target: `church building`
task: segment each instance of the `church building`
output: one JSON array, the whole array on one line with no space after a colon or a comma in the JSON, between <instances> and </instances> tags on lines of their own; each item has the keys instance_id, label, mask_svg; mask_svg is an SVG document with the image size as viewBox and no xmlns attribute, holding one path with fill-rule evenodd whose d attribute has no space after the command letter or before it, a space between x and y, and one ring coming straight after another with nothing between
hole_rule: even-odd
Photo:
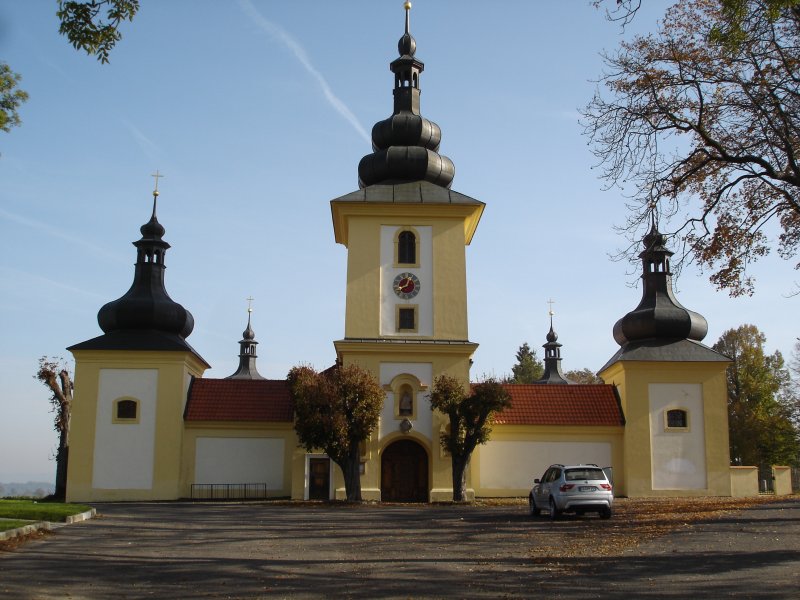
<instances>
[{"instance_id":1,"label":"church building","mask_svg":"<svg viewBox=\"0 0 800 600\"><path fill-rule=\"evenodd\" d=\"M441 128L420 114L422 61L416 57L416 43L410 32L408 1L404 32L398 44L399 56L392 62L394 106L391 116L372 127L373 151L358 164L359 189L330 201L335 241L348 248L344 338L334 341L336 365L356 364L374 374L386 392L379 424L362 447L361 490L365 500L426 502L452 499L450 458L438 444L447 419L430 409L430 390L437 376L447 374L469 385L472 357L478 346L468 335L466 247L475 236L485 203L450 189L456 171L451 160L440 154ZM76 364L67 489L68 501L289 497L296 499L344 498L343 474L323 452L307 452L298 444L286 380L266 380L256 369L256 341L249 314L235 374L221 380L202 377L209 365L187 341L195 324L190 312L167 295L164 277L167 243L157 215L157 185L151 218L140 230L133 284L122 297L101 307L97 319L104 334L69 347ZM643 290L640 306L620 319L612 331L620 349L599 372L605 384L585 385L569 382L561 371L561 346L552 325L545 339L545 374L537 384L506 384L513 404L497 416L490 441L474 452L466 477L470 496L523 496L550 463L594 463L611 469L617 496L730 495L725 370L729 360L700 343L707 330L705 318L681 306L672 291L668 249L654 222L641 254Z\"/></svg>"}]
</instances>

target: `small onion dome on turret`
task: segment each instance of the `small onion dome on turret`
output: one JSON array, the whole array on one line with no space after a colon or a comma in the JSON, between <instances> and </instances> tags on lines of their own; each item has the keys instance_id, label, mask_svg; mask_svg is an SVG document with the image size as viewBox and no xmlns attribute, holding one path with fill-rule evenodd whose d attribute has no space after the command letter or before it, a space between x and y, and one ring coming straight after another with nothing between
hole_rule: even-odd
<instances>
[{"instance_id":1,"label":"small onion dome on turret","mask_svg":"<svg viewBox=\"0 0 800 600\"><path fill-rule=\"evenodd\" d=\"M162 239L165 229L158 221L156 215L157 192L155 190L151 220L140 228L142 238L132 244L138 249L133 284L122 297L103 306L98 313L98 322L101 328L106 334L118 331L155 331L179 336L184 339L191 334L195 323L190 312L169 297L164 284L165 254L170 245Z\"/></svg>"},{"instance_id":2,"label":"small onion dome on turret","mask_svg":"<svg viewBox=\"0 0 800 600\"><path fill-rule=\"evenodd\" d=\"M669 260L673 253L665 247L666 237L658 231L655 221L653 221L649 233L643 238L644 250L639 256L642 260L643 270L643 291L642 298L637 308L622 317L614 326L613 333L616 342L621 346L634 342L646 340L692 340L698 342L704 338L708 330L707 321L703 316L682 306L674 295Z\"/></svg>"},{"instance_id":3,"label":"small onion dome on turret","mask_svg":"<svg viewBox=\"0 0 800 600\"><path fill-rule=\"evenodd\" d=\"M265 378L258 373L256 366L256 347L258 343L255 339L255 334L251 326L251 317L252 309L248 307L248 319L247 326L242 335L243 339L240 342L239 365L236 372L225 379L239 379L262 380Z\"/></svg>"},{"instance_id":4,"label":"small onion dome on turret","mask_svg":"<svg viewBox=\"0 0 800 600\"><path fill-rule=\"evenodd\" d=\"M390 70L395 74L394 109L392 116L375 124L372 130L372 144L374 152L363 157L359 164L359 186L363 188L374 184L416 181L427 181L446 188L450 187L456 171L451 159L438 154L441 137L441 131L438 125L420 115L420 76L425 64L415 57L416 43L409 29L409 13L412 3L406 2L404 6L406 11L405 33L398 42L399 57L390 64Z\"/></svg>"},{"instance_id":5,"label":"small onion dome on turret","mask_svg":"<svg viewBox=\"0 0 800 600\"><path fill-rule=\"evenodd\" d=\"M542 347L545 349L544 366L544 371L542 377L534 383L541 384L573 384L574 382L566 378L562 371L560 349L563 345L557 342L558 337L553 327L552 316L553 316L551 311L551 318L550 329L546 337L547 341Z\"/></svg>"}]
</instances>

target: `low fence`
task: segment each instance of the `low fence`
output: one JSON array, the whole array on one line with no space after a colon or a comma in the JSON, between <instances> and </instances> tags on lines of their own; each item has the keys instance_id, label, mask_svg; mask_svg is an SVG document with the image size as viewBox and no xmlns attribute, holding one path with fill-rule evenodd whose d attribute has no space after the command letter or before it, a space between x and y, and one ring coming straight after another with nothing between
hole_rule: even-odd
<instances>
[{"instance_id":1,"label":"low fence","mask_svg":"<svg viewBox=\"0 0 800 600\"><path fill-rule=\"evenodd\" d=\"M267 483L238 483L236 484L191 484L191 498L197 500L247 500L268 499Z\"/></svg>"}]
</instances>

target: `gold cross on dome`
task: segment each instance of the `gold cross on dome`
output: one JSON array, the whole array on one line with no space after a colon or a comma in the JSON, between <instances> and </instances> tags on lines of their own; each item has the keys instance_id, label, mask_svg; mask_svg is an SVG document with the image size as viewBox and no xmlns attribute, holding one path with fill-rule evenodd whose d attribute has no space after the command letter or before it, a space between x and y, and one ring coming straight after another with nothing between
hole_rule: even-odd
<instances>
[{"instance_id":1,"label":"gold cross on dome","mask_svg":"<svg viewBox=\"0 0 800 600\"><path fill-rule=\"evenodd\" d=\"M551 318L554 314L553 307L554 301L551 299L550 298L547 302L549 306L549 309L548 313Z\"/></svg>"},{"instance_id":2,"label":"gold cross on dome","mask_svg":"<svg viewBox=\"0 0 800 600\"><path fill-rule=\"evenodd\" d=\"M252 313L252 301L255 299L251 296L245 299L248 301L248 308L247 312L250 313Z\"/></svg>"},{"instance_id":3,"label":"gold cross on dome","mask_svg":"<svg viewBox=\"0 0 800 600\"><path fill-rule=\"evenodd\" d=\"M155 185L154 194L158 195L158 182L159 178L161 178L165 177L165 176L159 173L159 170L155 170L157 171L153 174L151 176L155 178Z\"/></svg>"}]
</instances>

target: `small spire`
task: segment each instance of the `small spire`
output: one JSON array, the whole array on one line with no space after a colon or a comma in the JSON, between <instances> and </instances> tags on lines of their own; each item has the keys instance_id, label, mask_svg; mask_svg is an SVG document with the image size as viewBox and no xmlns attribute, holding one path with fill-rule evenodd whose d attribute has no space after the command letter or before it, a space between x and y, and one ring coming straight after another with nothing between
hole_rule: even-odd
<instances>
[{"instance_id":1,"label":"small spire","mask_svg":"<svg viewBox=\"0 0 800 600\"><path fill-rule=\"evenodd\" d=\"M265 378L258 373L256 366L256 347L258 343L255 339L255 334L251 326L252 304L254 299L251 295L247 298L248 306L247 311L248 315L247 326L242 335L240 342L239 365L236 372L225 379L241 379L260 380Z\"/></svg>"},{"instance_id":2,"label":"small spire","mask_svg":"<svg viewBox=\"0 0 800 600\"><path fill-rule=\"evenodd\" d=\"M410 11L412 7L412 3L409 1L404 2L405 16L405 33L410 35Z\"/></svg>"},{"instance_id":3,"label":"small spire","mask_svg":"<svg viewBox=\"0 0 800 600\"><path fill-rule=\"evenodd\" d=\"M153 198L153 210L152 215L154 219L156 216L156 209L157 199L159 195L158 186L158 182L159 178L163 178L165 175L160 174L158 168L155 173L150 175L155 178L155 185L153 193L152 192Z\"/></svg>"},{"instance_id":4,"label":"small spire","mask_svg":"<svg viewBox=\"0 0 800 600\"><path fill-rule=\"evenodd\" d=\"M565 377L562 371L560 349L562 345L557 342L558 336L554 330L553 319L554 314L553 307L554 301L550 298L547 302L549 306L548 314L550 319L550 329L546 336L547 341L543 346L545 351L544 366L544 372L541 378L535 383L546 384L571 384L573 382Z\"/></svg>"}]
</instances>

